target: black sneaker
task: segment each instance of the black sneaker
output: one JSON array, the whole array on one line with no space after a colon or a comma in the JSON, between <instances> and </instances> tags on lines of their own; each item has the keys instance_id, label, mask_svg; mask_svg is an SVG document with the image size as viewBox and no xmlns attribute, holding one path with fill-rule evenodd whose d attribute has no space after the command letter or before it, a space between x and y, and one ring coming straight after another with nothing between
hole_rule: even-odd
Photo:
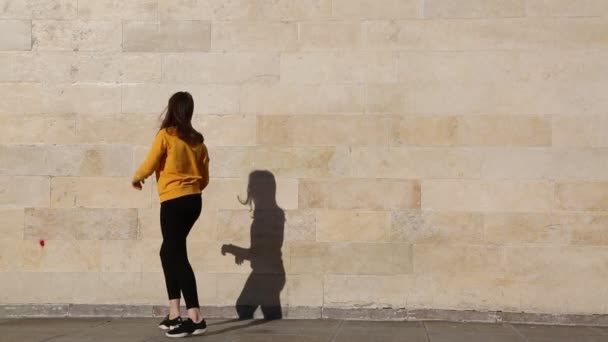
<instances>
[{"instance_id":1,"label":"black sneaker","mask_svg":"<svg viewBox=\"0 0 608 342\"><path fill-rule=\"evenodd\" d=\"M190 319L188 318L181 323L177 328L171 330L165 334L168 337L180 338L182 337L198 335L204 334L207 330L207 325L204 319L199 323L195 323Z\"/></svg>"},{"instance_id":2,"label":"black sneaker","mask_svg":"<svg viewBox=\"0 0 608 342\"><path fill-rule=\"evenodd\" d=\"M169 315L167 315L164 320L160 323L158 327L163 330L169 330L173 329L177 327L182 323L182 319L178 316L177 318L173 319L169 319Z\"/></svg>"}]
</instances>

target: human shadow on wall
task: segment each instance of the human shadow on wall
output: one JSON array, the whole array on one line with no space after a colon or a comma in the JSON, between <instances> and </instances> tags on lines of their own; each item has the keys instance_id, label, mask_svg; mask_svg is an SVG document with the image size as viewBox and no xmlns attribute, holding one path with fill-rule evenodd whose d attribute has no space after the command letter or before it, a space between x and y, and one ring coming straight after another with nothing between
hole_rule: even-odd
<instances>
[{"instance_id":1,"label":"human shadow on wall","mask_svg":"<svg viewBox=\"0 0 608 342\"><path fill-rule=\"evenodd\" d=\"M257 170L250 173L247 191L247 198L238 200L244 205L249 205L252 210L252 221L250 229L250 247L246 248L228 244L222 246L221 251L222 255L230 254L234 255L236 264L241 265L245 261L249 261L252 270L236 303L236 310L240 320L252 319L256 310L260 307L265 320L274 320L282 318L280 294L286 283L286 278L281 251L284 239L285 216L284 212L278 205L276 199L276 181L274 176L270 171Z\"/></svg>"}]
</instances>

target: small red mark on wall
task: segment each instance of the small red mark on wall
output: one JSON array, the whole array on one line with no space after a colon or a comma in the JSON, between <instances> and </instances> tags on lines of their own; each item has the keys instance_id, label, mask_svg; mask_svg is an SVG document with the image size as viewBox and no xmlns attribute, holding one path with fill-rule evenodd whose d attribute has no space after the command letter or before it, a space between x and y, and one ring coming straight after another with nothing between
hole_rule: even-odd
<instances>
[{"instance_id":1,"label":"small red mark on wall","mask_svg":"<svg viewBox=\"0 0 608 342\"><path fill-rule=\"evenodd\" d=\"M41 239L40 241L39 239L39 243L41 247L44 247L45 245L45 240Z\"/></svg>"}]
</instances>

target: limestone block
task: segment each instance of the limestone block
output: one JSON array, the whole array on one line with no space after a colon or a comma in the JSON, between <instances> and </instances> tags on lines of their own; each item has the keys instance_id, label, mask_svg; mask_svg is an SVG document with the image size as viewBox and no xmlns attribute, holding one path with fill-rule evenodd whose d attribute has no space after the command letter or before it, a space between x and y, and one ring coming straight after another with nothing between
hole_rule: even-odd
<instances>
[{"instance_id":1,"label":"limestone block","mask_svg":"<svg viewBox=\"0 0 608 342\"><path fill-rule=\"evenodd\" d=\"M246 198L247 184L247 179L230 179L212 178L208 187L204 192L204 205L211 209L245 209L249 208L239 202L237 196L242 199ZM298 181L294 179L282 178L276 179L277 185L277 189L276 196L279 207L285 210L294 209L298 209Z\"/></svg>"},{"instance_id":2,"label":"limestone block","mask_svg":"<svg viewBox=\"0 0 608 342\"><path fill-rule=\"evenodd\" d=\"M114 20L86 21L38 20L32 21L32 49L41 51L45 50L62 51L119 51L121 47L122 31L120 23Z\"/></svg>"},{"instance_id":3,"label":"limestone block","mask_svg":"<svg viewBox=\"0 0 608 342\"><path fill-rule=\"evenodd\" d=\"M553 207L554 197L554 185L548 181L522 181L502 180L490 181L468 180L425 180L422 184L422 208L426 210L467 211L504 211L527 212L543 212L548 211Z\"/></svg>"},{"instance_id":4,"label":"limestone block","mask_svg":"<svg viewBox=\"0 0 608 342\"><path fill-rule=\"evenodd\" d=\"M253 116L229 115L197 115L193 117L193 126L199 130L205 137L205 142L208 147L217 146L252 146L256 144L256 126L259 119ZM218 160L212 159L211 166ZM205 106L205 101L200 105Z\"/></svg>"},{"instance_id":5,"label":"limestone block","mask_svg":"<svg viewBox=\"0 0 608 342\"><path fill-rule=\"evenodd\" d=\"M608 181L608 175L606 172L606 167L608 164L608 148L584 149L576 148L574 149L558 149L554 150L553 159L553 173L556 179L573 180Z\"/></svg>"},{"instance_id":6,"label":"limestone block","mask_svg":"<svg viewBox=\"0 0 608 342\"><path fill-rule=\"evenodd\" d=\"M174 83L247 83L279 79L280 57L275 53L190 53L186 54L172 54L164 56L163 61L163 81Z\"/></svg>"},{"instance_id":7,"label":"limestone block","mask_svg":"<svg viewBox=\"0 0 608 342\"><path fill-rule=\"evenodd\" d=\"M380 2L371 0L334 0L332 6L332 17L339 19L377 20L380 19L395 19L420 18L422 14L424 5L424 1L416 0L389 0Z\"/></svg>"},{"instance_id":8,"label":"limestone block","mask_svg":"<svg viewBox=\"0 0 608 342\"><path fill-rule=\"evenodd\" d=\"M300 202L305 209L309 204L310 206L324 205L326 209L390 210L416 208L420 208L420 185L418 181L402 180L376 179L338 179L334 181L306 181L301 188ZM318 183L311 186L311 182Z\"/></svg>"},{"instance_id":9,"label":"limestone block","mask_svg":"<svg viewBox=\"0 0 608 342\"><path fill-rule=\"evenodd\" d=\"M159 208L142 208L137 210L137 227L138 239L148 240L151 239L158 240L162 239L160 223L160 213Z\"/></svg>"},{"instance_id":10,"label":"limestone block","mask_svg":"<svg viewBox=\"0 0 608 342\"><path fill-rule=\"evenodd\" d=\"M317 241L324 242L376 242L389 241L390 221L390 213L385 211L342 211L329 210L318 212L318 224Z\"/></svg>"},{"instance_id":11,"label":"limestone block","mask_svg":"<svg viewBox=\"0 0 608 342\"><path fill-rule=\"evenodd\" d=\"M474 18L497 17L522 17L526 15L526 6L527 2L524 0L509 0L505 1L497 0L469 0L461 1L457 4L448 0L430 0L425 2L424 12L424 16L428 18Z\"/></svg>"},{"instance_id":12,"label":"limestone block","mask_svg":"<svg viewBox=\"0 0 608 342\"><path fill-rule=\"evenodd\" d=\"M130 182L132 177L55 177L51 179L51 194L50 199L52 208L72 208L76 207L93 208L148 208L151 204L151 193L150 188L145 188L141 191L137 191L132 188Z\"/></svg>"},{"instance_id":13,"label":"limestone block","mask_svg":"<svg viewBox=\"0 0 608 342\"><path fill-rule=\"evenodd\" d=\"M450 309L465 310L483 310L487 302L492 301L498 310L516 312L521 310L521 289L520 284L507 276L499 274L490 274L476 273L465 276L456 275L436 276L432 278L434 290L432 296L432 302L434 307Z\"/></svg>"},{"instance_id":14,"label":"limestone block","mask_svg":"<svg viewBox=\"0 0 608 342\"><path fill-rule=\"evenodd\" d=\"M490 148L486 149L482 152L482 178L487 179L552 179L555 175L562 171L556 170L556 165L554 161L554 151L550 148L510 148Z\"/></svg>"},{"instance_id":15,"label":"limestone block","mask_svg":"<svg viewBox=\"0 0 608 342\"><path fill-rule=\"evenodd\" d=\"M64 115L34 115L16 114L6 115L0 115L0 143L15 143L19 144L36 143L72 143L76 141L75 132L75 116L70 114Z\"/></svg>"},{"instance_id":16,"label":"limestone block","mask_svg":"<svg viewBox=\"0 0 608 342\"><path fill-rule=\"evenodd\" d=\"M553 116L552 135L552 142L553 146L562 147L608 147L608 137L605 133L608 129L608 119L604 116L586 116L582 118L579 116Z\"/></svg>"},{"instance_id":17,"label":"limestone block","mask_svg":"<svg viewBox=\"0 0 608 342\"><path fill-rule=\"evenodd\" d=\"M77 0L2 0L0 3L0 18L5 19L75 19L77 12Z\"/></svg>"},{"instance_id":18,"label":"limestone block","mask_svg":"<svg viewBox=\"0 0 608 342\"><path fill-rule=\"evenodd\" d=\"M364 82L375 83L396 83L396 68L397 54L392 52L351 52L326 52L286 53L281 55L281 81L308 84L337 83L360 83Z\"/></svg>"},{"instance_id":19,"label":"limestone block","mask_svg":"<svg viewBox=\"0 0 608 342\"><path fill-rule=\"evenodd\" d=\"M551 146L551 118L547 117L537 116L464 116L459 118L457 133L459 144L470 146Z\"/></svg>"},{"instance_id":20,"label":"limestone block","mask_svg":"<svg viewBox=\"0 0 608 342\"><path fill-rule=\"evenodd\" d=\"M0 217L4 218L0 224L0 232L1 236L5 239L11 239L18 240L23 239L24 235L25 218L24 209L21 208L17 209L0 209Z\"/></svg>"},{"instance_id":21,"label":"limestone block","mask_svg":"<svg viewBox=\"0 0 608 342\"><path fill-rule=\"evenodd\" d=\"M27 208L25 212L25 228L23 236L26 239L80 240L133 240L137 238L137 211L133 209L101 209L67 208L54 209L46 208Z\"/></svg>"},{"instance_id":22,"label":"limestone block","mask_svg":"<svg viewBox=\"0 0 608 342\"><path fill-rule=\"evenodd\" d=\"M123 51L140 52L151 52L155 51L164 52L179 52L183 51L196 52L209 51L211 40L211 26L209 22L205 21L171 21L163 20L159 22L155 21L123 21Z\"/></svg>"},{"instance_id":23,"label":"limestone block","mask_svg":"<svg viewBox=\"0 0 608 342\"><path fill-rule=\"evenodd\" d=\"M23 241L28 244L28 249L22 249L22 260L24 270L51 272L92 272L100 270L101 262L101 245L99 241L91 241L83 240L79 241L71 240L52 240L46 241L44 249L37 245L37 241ZM39 253L27 254L31 249L35 249Z\"/></svg>"},{"instance_id":24,"label":"limestone block","mask_svg":"<svg viewBox=\"0 0 608 342\"><path fill-rule=\"evenodd\" d=\"M273 173L276 177L297 178L304 177L317 177L340 176L346 175L349 170L349 154L347 148L325 147L309 147L293 148L271 147L260 147L255 149L254 164L255 168L259 169L268 170Z\"/></svg>"},{"instance_id":25,"label":"limestone block","mask_svg":"<svg viewBox=\"0 0 608 342\"><path fill-rule=\"evenodd\" d=\"M160 237L157 239L152 238L141 241L141 270L144 272L162 272L162 266L160 256L160 251L162 244L162 236L158 236ZM192 257L189 257L192 264Z\"/></svg>"},{"instance_id":26,"label":"limestone block","mask_svg":"<svg viewBox=\"0 0 608 342\"><path fill-rule=\"evenodd\" d=\"M5 32L10 32L10 34L3 34L0 40L0 50L7 51L16 51L30 50L32 47L32 37L31 22L26 20L0 20L0 31Z\"/></svg>"},{"instance_id":27,"label":"limestone block","mask_svg":"<svg viewBox=\"0 0 608 342\"><path fill-rule=\"evenodd\" d=\"M157 19L158 9L158 3L154 0L131 0L127 1L121 0L78 0L78 17L86 19L102 20L121 19L146 20L152 20Z\"/></svg>"},{"instance_id":28,"label":"limestone block","mask_svg":"<svg viewBox=\"0 0 608 342\"><path fill-rule=\"evenodd\" d=\"M608 4L601 0L585 0L574 2L563 0L542 0L536 1L526 2L526 16L546 16L569 17L604 16L608 13Z\"/></svg>"},{"instance_id":29,"label":"limestone block","mask_svg":"<svg viewBox=\"0 0 608 342\"><path fill-rule=\"evenodd\" d=\"M297 274L320 274L325 273L328 269L330 254L330 243L308 242L294 242L290 244L290 266L291 264L290 272Z\"/></svg>"},{"instance_id":30,"label":"limestone block","mask_svg":"<svg viewBox=\"0 0 608 342\"><path fill-rule=\"evenodd\" d=\"M217 229L217 239L225 243L234 243L247 244L251 242L251 227L254 220L252 211L246 210L221 210L218 212ZM280 240L285 243L297 241L315 241L316 227L316 217L314 212L310 210L288 210L284 212L285 216L285 221L283 227L283 236L274 234L280 234L280 231L270 231L266 233L269 240ZM265 228L262 221L260 228Z\"/></svg>"},{"instance_id":31,"label":"limestone block","mask_svg":"<svg viewBox=\"0 0 608 342\"><path fill-rule=\"evenodd\" d=\"M473 273L481 273L488 274L504 272L505 268L503 260L503 251L501 247L486 245L457 245L450 243L446 244L414 244L413 251L414 269L415 273L428 274L457 275Z\"/></svg>"},{"instance_id":32,"label":"limestone block","mask_svg":"<svg viewBox=\"0 0 608 342\"><path fill-rule=\"evenodd\" d=\"M361 87L356 85L322 85L318 86L287 84L252 84L243 86L241 94L241 112L245 114L265 114L269 115L286 114L346 114L361 113L363 109Z\"/></svg>"},{"instance_id":33,"label":"limestone block","mask_svg":"<svg viewBox=\"0 0 608 342\"><path fill-rule=\"evenodd\" d=\"M36 145L0 145L0 158L6 161L6 165L0 168L0 174L7 175L18 175L83 176L131 176L132 170L132 151L131 147L118 145L108 146L102 145L98 146L60 145L46 146Z\"/></svg>"},{"instance_id":34,"label":"limestone block","mask_svg":"<svg viewBox=\"0 0 608 342\"><path fill-rule=\"evenodd\" d=\"M484 223L482 214L461 212L445 212L413 210L406 210L404 211L396 211L391 213L390 230L390 241L400 241L409 242L415 244L478 244L484 241Z\"/></svg>"},{"instance_id":35,"label":"limestone block","mask_svg":"<svg viewBox=\"0 0 608 342\"><path fill-rule=\"evenodd\" d=\"M274 52L281 51L292 51L297 48L298 34L298 27L296 23L290 22L249 21L248 21L220 21L214 23L211 35L211 51L233 51L237 52L256 51Z\"/></svg>"},{"instance_id":36,"label":"limestone block","mask_svg":"<svg viewBox=\"0 0 608 342\"><path fill-rule=\"evenodd\" d=\"M606 246L608 243L608 232L606 228L608 224L608 215L599 213L597 214L555 214L552 219L560 229L561 238L565 243L575 245L598 246Z\"/></svg>"},{"instance_id":37,"label":"limestone block","mask_svg":"<svg viewBox=\"0 0 608 342\"><path fill-rule=\"evenodd\" d=\"M86 144L114 143L115 144L134 144L149 147L151 145L160 125L159 117L152 115L127 115L115 114L117 115L99 116L89 116L79 115L76 119L76 134L78 142ZM148 149L145 149L134 162L137 168L147 153Z\"/></svg>"},{"instance_id":38,"label":"limestone block","mask_svg":"<svg viewBox=\"0 0 608 342\"><path fill-rule=\"evenodd\" d=\"M392 145L425 146L452 146L458 144L457 135L458 121L457 117L445 116L399 116L395 121L391 127L390 134Z\"/></svg>"},{"instance_id":39,"label":"limestone block","mask_svg":"<svg viewBox=\"0 0 608 342\"><path fill-rule=\"evenodd\" d=\"M362 29L361 22L355 21L305 21L299 23L299 46L302 51L335 50L355 50L361 47L362 41Z\"/></svg>"},{"instance_id":40,"label":"limestone block","mask_svg":"<svg viewBox=\"0 0 608 342\"><path fill-rule=\"evenodd\" d=\"M299 275L301 274L288 274L286 277L286 282L285 291L287 295L287 302L282 304L288 304L289 306L318 307L322 306L324 302L323 296L324 288L324 284L317 276L309 274Z\"/></svg>"},{"instance_id":41,"label":"limestone block","mask_svg":"<svg viewBox=\"0 0 608 342\"><path fill-rule=\"evenodd\" d=\"M557 221L548 214L540 213L486 213L483 220L485 242L502 245L540 244L544 245L561 244L563 231Z\"/></svg>"},{"instance_id":42,"label":"limestone block","mask_svg":"<svg viewBox=\"0 0 608 342\"><path fill-rule=\"evenodd\" d=\"M195 114L234 114L239 112L239 87L232 85L193 85L161 84L123 84L122 89L123 98L122 105L122 113L150 113L159 114L167 105L170 96L179 91L187 91L192 94L195 104Z\"/></svg>"},{"instance_id":43,"label":"limestone block","mask_svg":"<svg viewBox=\"0 0 608 342\"><path fill-rule=\"evenodd\" d=\"M608 190L608 182L557 182L555 192L556 200L556 209L570 211L606 211L608 207L608 196L606 195Z\"/></svg>"},{"instance_id":44,"label":"limestone block","mask_svg":"<svg viewBox=\"0 0 608 342\"><path fill-rule=\"evenodd\" d=\"M144 260L143 255L143 244L141 241L123 240L104 240L101 245L101 272L129 272L133 274L143 271L142 270Z\"/></svg>"},{"instance_id":45,"label":"limestone block","mask_svg":"<svg viewBox=\"0 0 608 342\"><path fill-rule=\"evenodd\" d=\"M369 145L387 145L387 133L390 122L389 117L379 116L349 115L315 116L286 116L265 115L257 117L258 128L257 132L258 144L273 146L346 146Z\"/></svg>"},{"instance_id":46,"label":"limestone block","mask_svg":"<svg viewBox=\"0 0 608 342\"><path fill-rule=\"evenodd\" d=\"M0 284L0 301L5 304L41 303L47 303L52 301L49 297L49 289L55 289L51 285L52 273L30 272L2 272L2 276L3 280Z\"/></svg>"},{"instance_id":47,"label":"limestone block","mask_svg":"<svg viewBox=\"0 0 608 342\"><path fill-rule=\"evenodd\" d=\"M405 307L408 293L414 285L415 279L413 275L326 275L323 280L325 290L323 294L323 300L325 305L333 307L357 307L396 308Z\"/></svg>"},{"instance_id":48,"label":"limestone block","mask_svg":"<svg viewBox=\"0 0 608 342\"><path fill-rule=\"evenodd\" d=\"M162 60L160 55L153 53L121 53L122 80L124 82L149 82L153 83L161 81L161 76Z\"/></svg>"},{"instance_id":49,"label":"limestone block","mask_svg":"<svg viewBox=\"0 0 608 342\"><path fill-rule=\"evenodd\" d=\"M254 170L254 153L253 148L245 147L208 146L209 157L213 160L210 164L210 173L213 177L222 178L246 178L250 172Z\"/></svg>"},{"instance_id":50,"label":"limestone block","mask_svg":"<svg viewBox=\"0 0 608 342\"><path fill-rule=\"evenodd\" d=\"M370 178L374 177L403 179L436 178L478 178L481 172L481 156L479 152L473 149L461 148L448 149L441 147L354 147L351 154L352 162L353 176Z\"/></svg>"},{"instance_id":51,"label":"limestone block","mask_svg":"<svg viewBox=\"0 0 608 342\"><path fill-rule=\"evenodd\" d=\"M331 274L374 275L390 275L408 274L412 273L414 268L414 257L412 249L412 245L405 243L334 243L329 246L329 257L326 261L327 272Z\"/></svg>"},{"instance_id":52,"label":"limestone block","mask_svg":"<svg viewBox=\"0 0 608 342\"><path fill-rule=\"evenodd\" d=\"M0 208L38 207L48 207L50 204L49 200L50 186L50 181L49 177L35 176L0 176Z\"/></svg>"}]
</instances>

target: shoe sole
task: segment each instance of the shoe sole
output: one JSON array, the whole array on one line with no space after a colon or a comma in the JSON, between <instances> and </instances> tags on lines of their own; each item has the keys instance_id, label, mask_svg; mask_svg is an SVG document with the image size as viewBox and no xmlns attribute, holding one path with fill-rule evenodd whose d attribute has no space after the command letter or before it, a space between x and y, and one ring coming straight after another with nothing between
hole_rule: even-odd
<instances>
[{"instance_id":1,"label":"shoe sole","mask_svg":"<svg viewBox=\"0 0 608 342\"><path fill-rule=\"evenodd\" d=\"M175 338L181 338L189 336L192 336L201 335L207 332L207 329L197 329L192 333L188 333L174 334L172 335L168 333L164 334L168 337Z\"/></svg>"},{"instance_id":2,"label":"shoe sole","mask_svg":"<svg viewBox=\"0 0 608 342\"><path fill-rule=\"evenodd\" d=\"M169 327L164 325L159 325L158 328L162 330L166 330L165 331L174 329L178 327L178 325L170 326Z\"/></svg>"}]
</instances>

